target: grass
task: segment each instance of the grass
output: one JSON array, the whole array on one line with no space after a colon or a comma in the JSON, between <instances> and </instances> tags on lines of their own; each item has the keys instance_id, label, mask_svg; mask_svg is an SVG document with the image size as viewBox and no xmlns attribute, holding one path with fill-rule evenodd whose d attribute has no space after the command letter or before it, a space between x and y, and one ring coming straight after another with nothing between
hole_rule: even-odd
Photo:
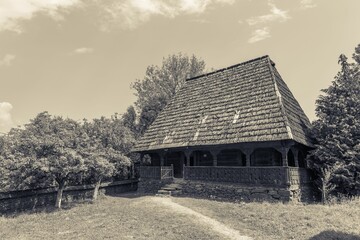
<instances>
[{"instance_id":1,"label":"grass","mask_svg":"<svg viewBox=\"0 0 360 240\"><path fill-rule=\"evenodd\" d=\"M212 226L208 225L199 218L186 212L176 211L158 200L161 198L150 196L121 195L116 197L107 196L93 204L81 204L65 210L49 212L28 213L12 216L0 217L0 239L226 239L226 236L214 230ZM259 239L360 239L360 201L347 202L342 204L326 205L315 204L311 205L270 203L239 203L219 202L211 200L187 198L171 198L169 201L187 208L223 224L232 229L237 230L240 234Z\"/></svg>"},{"instance_id":2,"label":"grass","mask_svg":"<svg viewBox=\"0 0 360 240\"><path fill-rule=\"evenodd\" d=\"M219 202L200 199L183 199L179 198L174 201L188 207L200 213L218 220L235 229L239 230L242 234L254 237L256 239L309 239L313 237L316 239L354 239L360 240L360 200L338 204L329 205L313 204L309 205L297 204L267 203L237 203Z\"/></svg>"}]
</instances>

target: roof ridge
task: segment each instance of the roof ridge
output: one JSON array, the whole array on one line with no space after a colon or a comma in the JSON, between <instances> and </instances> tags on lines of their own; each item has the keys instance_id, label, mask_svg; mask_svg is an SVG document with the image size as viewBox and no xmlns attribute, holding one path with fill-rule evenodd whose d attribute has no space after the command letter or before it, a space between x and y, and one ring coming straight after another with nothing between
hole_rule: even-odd
<instances>
[{"instance_id":1,"label":"roof ridge","mask_svg":"<svg viewBox=\"0 0 360 240\"><path fill-rule=\"evenodd\" d=\"M275 68L274 65L275 65L268 57L268 65L274 85L275 89L275 92L278 98L281 110L284 120L285 125L286 127L287 133L290 139L294 139L290 125L290 123L288 117L287 118L285 107L282 100L282 96L278 87L277 84L273 68Z\"/></svg>"},{"instance_id":2,"label":"roof ridge","mask_svg":"<svg viewBox=\"0 0 360 240\"><path fill-rule=\"evenodd\" d=\"M263 56L259 57L246 61L233 65L232 65L228 67L223 68L207 73L202 74L197 76L186 79L186 81L194 80L198 78L204 77L210 75L227 70L232 68L239 67L237 66L248 64L248 63L260 60L266 58L270 59L268 54Z\"/></svg>"}]
</instances>

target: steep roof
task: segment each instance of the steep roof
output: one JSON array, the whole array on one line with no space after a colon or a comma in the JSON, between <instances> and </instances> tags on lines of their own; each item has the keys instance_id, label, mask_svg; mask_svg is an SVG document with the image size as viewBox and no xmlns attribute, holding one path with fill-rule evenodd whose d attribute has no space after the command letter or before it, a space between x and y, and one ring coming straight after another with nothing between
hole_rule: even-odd
<instances>
[{"instance_id":1,"label":"steep roof","mask_svg":"<svg viewBox=\"0 0 360 240\"><path fill-rule=\"evenodd\" d=\"M158 149L191 146L227 144L246 142L272 141L283 140L292 140L308 146L312 145L307 133L310 123L302 109L277 71L274 64L267 55L252 60L187 80L183 87L177 92L173 98L152 124L141 139L137 143L134 150L138 152Z\"/></svg>"}]
</instances>

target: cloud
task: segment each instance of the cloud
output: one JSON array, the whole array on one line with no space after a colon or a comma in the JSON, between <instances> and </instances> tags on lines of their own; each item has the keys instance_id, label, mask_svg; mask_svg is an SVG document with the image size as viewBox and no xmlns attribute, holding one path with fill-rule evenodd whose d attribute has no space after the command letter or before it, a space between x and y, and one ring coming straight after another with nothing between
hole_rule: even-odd
<instances>
[{"instance_id":1,"label":"cloud","mask_svg":"<svg viewBox=\"0 0 360 240\"><path fill-rule=\"evenodd\" d=\"M271 37L269 28L267 27L265 27L261 29L257 29L252 32L252 36L251 37L248 41L250 43L254 43Z\"/></svg>"},{"instance_id":2,"label":"cloud","mask_svg":"<svg viewBox=\"0 0 360 240\"><path fill-rule=\"evenodd\" d=\"M235 0L146 0L56 0L0 0L0 31L8 30L20 33L22 32L21 22L25 20L29 20L40 13L47 15L56 21L64 20L65 13L77 7L84 9L88 7L95 7L100 21L101 29L106 30L115 26L120 26L126 29L133 29L148 21L154 16L162 16L168 18L173 18L180 15L189 14L200 14L204 12L211 6L216 4L223 5L235 4Z\"/></svg>"},{"instance_id":3,"label":"cloud","mask_svg":"<svg viewBox=\"0 0 360 240\"><path fill-rule=\"evenodd\" d=\"M313 8L317 6L313 1L314 0L301 0L300 3L300 5L302 9L306 9Z\"/></svg>"},{"instance_id":4,"label":"cloud","mask_svg":"<svg viewBox=\"0 0 360 240\"><path fill-rule=\"evenodd\" d=\"M150 20L154 16L160 16L168 18L173 18L180 15L196 14L200 14L206 11L210 5L221 4L233 4L236 0L180 0L176 1L166 0L125 0L123 1L113 0L106 3L101 2L102 8L105 12L103 16L103 24L102 29L107 30L110 26L119 25L126 29L133 29ZM96 0L99 2L102 0Z\"/></svg>"},{"instance_id":5,"label":"cloud","mask_svg":"<svg viewBox=\"0 0 360 240\"><path fill-rule=\"evenodd\" d=\"M246 20L247 22L250 26L254 25L267 23L272 22L276 22L274 21L280 22L284 22L290 19L291 18L288 13L288 11L285 11L278 8L272 3L269 3L270 8L271 6L270 13L268 14L250 18Z\"/></svg>"},{"instance_id":6,"label":"cloud","mask_svg":"<svg viewBox=\"0 0 360 240\"><path fill-rule=\"evenodd\" d=\"M78 48L73 51L73 53L77 54L81 54L92 53L94 51L93 48L81 47L83 48Z\"/></svg>"},{"instance_id":7,"label":"cloud","mask_svg":"<svg viewBox=\"0 0 360 240\"><path fill-rule=\"evenodd\" d=\"M13 107L10 103L6 102L0 102L0 132L3 133L4 133L10 130L13 126L14 125L11 114L11 109L12 111Z\"/></svg>"},{"instance_id":8,"label":"cloud","mask_svg":"<svg viewBox=\"0 0 360 240\"><path fill-rule=\"evenodd\" d=\"M7 54L1 59L0 60L0 66L9 66L13 63L12 62L16 57L16 56L11 54Z\"/></svg>"},{"instance_id":9,"label":"cloud","mask_svg":"<svg viewBox=\"0 0 360 240\"><path fill-rule=\"evenodd\" d=\"M257 26L257 29L253 30L251 38L247 41L250 43L254 43L271 37L269 23L274 22L285 22L291 18L287 11L278 8L271 2L273 1L269 1L268 4L270 7L270 13L268 14L263 15L255 17L252 17L246 20L249 26ZM259 25L265 26L263 28L259 28Z\"/></svg>"},{"instance_id":10,"label":"cloud","mask_svg":"<svg viewBox=\"0 0 360 240\"><path fill-rule=\"evenodd\" d=\"M80 3L80 0L0 0L0 31L7 30L14 31L18 33L22 33L22 29L19 23L22 20L29 20L35 16L36 14L41 12L47 14L56 20L62 20L62 10L76 5Z\"/></svg>"}]
</instances>

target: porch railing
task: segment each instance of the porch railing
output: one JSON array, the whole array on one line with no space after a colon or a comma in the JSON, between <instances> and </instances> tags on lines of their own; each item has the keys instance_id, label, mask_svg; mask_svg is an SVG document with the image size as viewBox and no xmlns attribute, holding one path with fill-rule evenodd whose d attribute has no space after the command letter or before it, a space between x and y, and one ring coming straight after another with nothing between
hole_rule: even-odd
<instances>
[{"instance_id":1,"label":"porch railing","mask_svg":"<svg viewBox=\"0 0 360 240\"><path fill-rule=\"evenodd\" d=\"M298 168L282 167L224 167L216 166L218 167L208 166L184 166L184 179L189 180L197 180L210 181L225 182L240 183L250 185L268 185L285 186L309 182L309 176L307 170Z\"/></svg>"},{"instance_id":2,"label":"porch railing","mask_svg":"<svg viewBox=\"0 0 360 240\"><path fill-rule=\"evenodd\" d=\"M297 185L309 183L311 182L311 177L308 170L304 168L292 167L288 167L288 169L289 181L291 185Z\"/></svg>"},{"instance_id":3,"label":"porch railing","mask_svg":"<svg viewBox=\"0 0 360 240\"><path fill-rule=\"evenodd\" d=\"M157 179L166 179L173 178L174 173L173 172L173 165L169 166L140 166L140 178Z\"/></svg>"}]
</instances>

